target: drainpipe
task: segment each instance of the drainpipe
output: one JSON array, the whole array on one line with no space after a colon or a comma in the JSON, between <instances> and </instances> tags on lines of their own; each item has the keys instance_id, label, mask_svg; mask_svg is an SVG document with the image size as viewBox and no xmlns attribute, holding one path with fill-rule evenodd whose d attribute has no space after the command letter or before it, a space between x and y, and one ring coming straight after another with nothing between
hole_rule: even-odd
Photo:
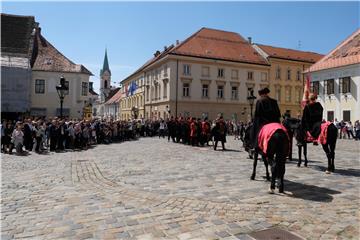
<instances>
[{"instance_id":1,"label":"drainpipe","mask_svg":"<svg viewBox=\"0 0 360 240\"><path fill-rule=\"evenodd\" d=\"M175 108L175 116L177 119L178 113L178 60L177 58L177 63L176 68L177 72L176 70L176 93Z\"/></svg>"}]
</instances>

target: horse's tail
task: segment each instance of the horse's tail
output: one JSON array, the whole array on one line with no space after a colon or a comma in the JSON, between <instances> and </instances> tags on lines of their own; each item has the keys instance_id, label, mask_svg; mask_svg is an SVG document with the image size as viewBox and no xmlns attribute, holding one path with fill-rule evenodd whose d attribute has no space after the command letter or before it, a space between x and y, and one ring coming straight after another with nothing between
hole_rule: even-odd
<instances>
[{"instance_id":1,"label":"horse's tail","mask_svg":"<svg viewBox=\"0 0 360 240\"><path fill-rule=\"evenodd\" d=\"M332 143L336 143L338 134L338 130L336 126L332 123L328 126L327 133L327 141L329 144Z\"/></svg>"},{"instance_id":2,"label":"horse's tail","mask_svg":"<svg viewBox=\"0 0 360 240\"><path fill-rule=\"evenodd\" d=\"M280 129L278 129L273 135L270 140L271 142L272 147L268 150L270 150L274 152L272 153L276 155L276 158L281 158L285 163L285 160L289 153L290 145L289 139L287 134L284 130Z\"/></svg>"}]
</instances>

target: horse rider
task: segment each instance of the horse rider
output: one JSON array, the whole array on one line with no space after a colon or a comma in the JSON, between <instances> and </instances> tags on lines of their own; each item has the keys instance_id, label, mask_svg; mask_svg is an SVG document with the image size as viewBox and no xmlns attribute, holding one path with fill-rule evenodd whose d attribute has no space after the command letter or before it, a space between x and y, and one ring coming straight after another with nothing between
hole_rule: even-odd
<instances>
[{"instance_id":1,"label":"horse rider","mask_svg":"<svg viewBox=\"0 0 360 240\"><path fill-rule=\"evenodd\" d=\"M309 132L311 136L316 140L319 136L321 132L321 125L323 118L323 109L322 105L318 102L316 101L317 97L317 95L313 93L309 95L309 102L305 105L301 122L304 130ZM314 144L317 145L317 141L314 141Z\"/></svg>"},{"instance_id":2,"label":"horse rider","mask_svg":"<svg viewBox=\"0 0 360 240\"><path fill-rule=\"evenodd\" d=\"M278 104L276 100L269 97L268 95L271 91L266 87L264 88L259 90L258 93L260 96L260 98L256 103L255 113L253 122L253 126L251 136L252 143L254 148L258 148L258 135L260 131L261 128L265 125L269 123L273 123L275 122L280 123L280 119L281 115L280 110Z\"/></svg>"}]
</instances>

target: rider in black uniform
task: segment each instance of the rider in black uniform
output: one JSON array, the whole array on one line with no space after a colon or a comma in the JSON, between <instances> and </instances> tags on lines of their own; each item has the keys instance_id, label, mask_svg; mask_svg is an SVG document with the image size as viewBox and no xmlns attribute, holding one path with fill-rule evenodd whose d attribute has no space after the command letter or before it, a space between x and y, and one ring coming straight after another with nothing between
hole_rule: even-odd
<instances>
[{"instance_id":1,"label":"rider in black uniform","mask_svg":"<svg viewBox=\"0 0 360 240\"><path fill-rule=\"evenodd\" d=\"M317 97L315 94L311 94L309 98L309 102L305 107L303 111L302 121L302 125L305 131L309 131L312 137L316 139L317 139L321 132L321 125L323 118L323 109L322 105L318 102L316 102Z\"/></svg>"},{"instance_id":2,"label":"rider in black uniform","mask_svg":"<svg viewBox=\"0 0 360 240\"><path fill-rule=\"evenodd\" d=\"M258 91L258 92L261 98L256 102L256 106L253 125L254 124L253 130L251 136L252 142L254 147L258 147L258 132L259 134L261 128L266 124L275 122L280 123L280 121L281 113L276 100L269 97L268 95L271 91L267 88L264 88Z\"/></svg>"}]
</instances>

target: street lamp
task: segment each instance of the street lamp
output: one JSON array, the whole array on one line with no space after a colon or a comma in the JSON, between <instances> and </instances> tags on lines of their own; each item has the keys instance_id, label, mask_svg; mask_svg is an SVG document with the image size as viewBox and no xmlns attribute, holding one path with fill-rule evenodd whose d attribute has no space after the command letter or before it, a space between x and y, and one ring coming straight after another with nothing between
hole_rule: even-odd
<instances>
[{"instance_id":1,"label":"street lamp","mask_svg":"<svg viewBox=\"0 0 360 240\"><path fill-rule=\"evenodd\" d=\"M63 116L63 102L65 95L65 94L68 89L68 88L65 84L65 78L62 76L60 79L60 85L57 85L56 88L58 94L60 99L60 118L64 117Z\"/></svg>"},{"instance_id":2,"label":"street lamp","mask_svg":"<svg viewBox=\"0 0 360 240\"><path fill-rule=\"evenodd\" d=\"M248 95L247 99L249 103L250 107L251 115L251 121L253 121L253 108L254 102L256 98L256 96L254 96L254 90L252 88L248 88Z\"/></svg>"}]
</instances>

